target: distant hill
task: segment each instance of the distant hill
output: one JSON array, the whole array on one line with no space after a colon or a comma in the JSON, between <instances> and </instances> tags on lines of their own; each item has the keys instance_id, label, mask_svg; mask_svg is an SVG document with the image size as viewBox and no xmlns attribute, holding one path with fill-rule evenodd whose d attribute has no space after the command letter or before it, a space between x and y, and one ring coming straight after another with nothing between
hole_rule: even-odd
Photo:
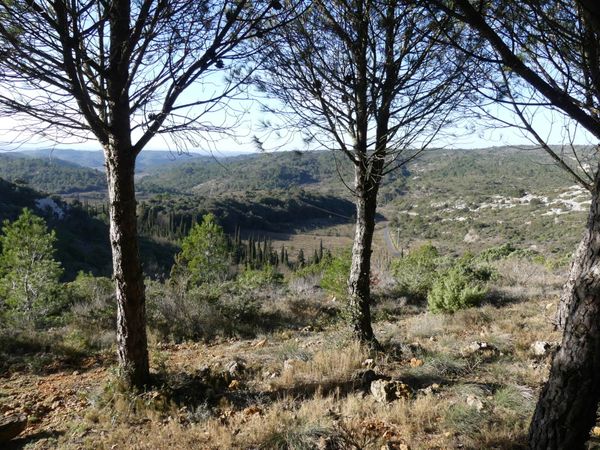
<instances>
[{"instance_id":1,"label":"distant hill","mask_svg":"<svg viewBox=\"0 0 600 450\"><path fill-rule=\"evenodd\" d=\"M95 169L99 171L104 171L104 156L102 151L94 151L63 149L39 149L35 150L25 150L11 153L19 154L37 158L53 160L58 159L76 164L80 166ZM186 153L178 154L177 152L144 150L140 153L136 161L136 172L141 173L154 168L167 166L182 161L188 161L193 159L208 160L215 159L211 156L197 153Z\"/></svg>"},{"instance_id":2,"label":"distant hill","mask_svg":"<svg viewBox=\"0 0 600 450\"><path fill-rule=\"evenodd\" d=\"M254 154L227 158L222 160L181 161L168 167L156 168L138 182L138 189L145 193L193 193L207 196L228 195L250 191L299 188L323 193L349 195L348 189L344 186L344 182L351 186L353 182L353 173L351 165L346 158L327 151L314 151L312 152L281 152ZM386 179L386 186L401 187L403 180L408 174L408 170L404 168L390 174Z\"/></svg>"},{"instance_id":3,"label":"distant hill","mask_svg":"<svg viewBox=\"0 0 600 450\"><path fill-rule=\"evenodd\" d=\"M17 153L0 153L0 176L9 181L21 184L25 184L39 191L54 194L68 194L91 191L106 190L106 180L104 174L96 170L79 166L73 163L56 158L35 158Z\"/></svg>"},{"instance_id":4,"label":"distant hill","mask_svg":"<svg viewBox=\"0 0 600 450\"><path fill-rule=\"evenodd\" d=\"M349 188L353 185L353 169L347 158L325 151L303 152L280 152L245 155L219 159L203 156L176 156L168 152L141 152L139 159L137 189L145 199L157 194L186 195L197 195L208 198L229 198L252 192L301 188L311 192L351 199ZM49 193L70 194L97 191L101 197L105 196L106 186L103 173L83 166L102 168L103 160L102 152L65 150L41 150L12 153L0 153L0 176L12 181L26 183L33 188ZM436 158L425 155L414 162L387 175L379 196L381 202L386 203L399 197L404 190L413 169ZM463 154L466 159L473 158L468 154Z\"/></svg>"},{"instance_id":5,"label":"distant hill","mask_svg":"<svg viewBox=\"0 0 600 450\"><path fill-rule=\"evenodd\" d=\"M386 206L386 217L392 219L391 228L400 238L400 245L406 248L416 241L428 241L447 249L461 251L468 249L475 251L483 248L508 242L522 246L533 246L541 251L559 256L571 253L582 235L590 200L589 193L581 188L542 151L534 148L497 148L478 150L441 150L428 153L410 165L411 176L407 179L403 195L396 198Z\"/></svg>"},{"instance_id":6,"label":"distant hill","mask_svg":"<svg viewBox=\"0 0 600 450\"><path fill-rule=\"evenodd\" d=\"M183 194L192 193L207 196L231 195L252 191L299 188L316 192L348 196L349 192L345 184L351 187L353 183L353 169L346 157L326 151L308 152L279 152L232 157L223 160L179 161L169 166L156 167L137 182L138 190L146 194L160 193ZM533 147L497 147L482 149L442 149L426 151L406 165L386 175L380 194L380 202L384 204L397 199L408 192L419 192L428 196L461 196L474 194L507 194L520 190L534 190L543 191L572 183L564 171L560 170L545 152Z\"/></svg>"},{"instance_id":7,"label":"distant hill","mask_svg":"<svg viewBox=\"0 0 600 450\"><path fill-rule=\"evenodd\" d=\"M0 152L0 177L19 184L25 184L37 190L53 194L74 194L86 192L97 191L104 195L107 189L104 171L104 157L101 151L53 150L40 150ZM179 155L168 152L152 151L141 152L137 162L136 174L141 177L148 170L164 170L171 165L192 160L216 162L214 158L197 154Z\"/></svg>"},{"instance_id":8,"label":"distant hill","mask_svg":"<svg viewBox=\"0 0 600 450\"><path fill-rule=\"evenodd\" d=\"M354 222L355 206L351 201L338 197L296 189L284 191L280 190L253 192L233 196L207 197L198 194L180 195L163 195L141 201L137 207L141 233L175 239L187 235L193 223L201 221L202 216L207 213L213 213L227 232L233 234L236 228L240 227L243 232L253 232L253 230L287 233L299 232L306 229L314 229L319 227Z\"/></svg>"},{"instance_id":9,"label":"distant hill","mask_svg":"<svg viewBox=\"0 0 600 450\"><path fill-rule=\"evenodd\" d=\"M64 203L58 196L49 197L26 186L17 185L0 178L0 225L6 220L13 221L25 207L32 209L36 215L44 217L50 228L55 230L57 235L57 258L64 266L66 280L73 279L79 271L91 272L97 275L110 276L112 272L112 262L109 241L109 232L107 223L100 213L96 218L85 205ZM141 239L141 248L145 269L148 274L167 273L170 269L177 247L167 242L156 243L150 239Z\"/></svg>"}]
</instances>

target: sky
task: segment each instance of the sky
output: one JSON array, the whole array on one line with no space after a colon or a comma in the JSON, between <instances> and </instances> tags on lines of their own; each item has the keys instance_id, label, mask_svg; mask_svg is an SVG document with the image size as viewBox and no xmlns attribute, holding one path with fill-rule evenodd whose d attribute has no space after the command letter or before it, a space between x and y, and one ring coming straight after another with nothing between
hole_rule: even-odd
<instances>
[{"instance_id":1,"label":"sky","mask_svg":"<svg viewBox=\"0 0 600 450\"><path fill-rule=\"evenodd\" d=\"M212 123L230 123L235 131L236 137L212 133L192 144L184 146L186 151L226 156L233 154L253 153L259 151L253 140L254 135L261 137L266 151L283 150L305 150L306 146L299 137L276 140L273 135L265 139L265 131L261 124L265 119L271 119L257 104L250 104L247 99L235 109L245 111L242 119L234 121L221 115L210 118ZM529 135L515 128L506 126L489 119L468 118L448 129L432 142L431 147L438 148L480 148L504 146L517 146L536 145ZM588 145L597 143L592 136L565 120L563 115L547 109L539 109L533 115L534 128L551 145L567 144L572 141L579 145ZM80 150L97 150L101 148L95 140L91 139L85 142L70 143L49 141L32 138L18 144L10 143L18 137L11 131L17 123L14 118L2 117L0 121L0 149L70 148ZM147 145L146 150L168 150L174 151L183 148L167 136L158 136ZM507 122L519 122L506 110L497 110L492 113Z\"/></svg>"}]
</instances>

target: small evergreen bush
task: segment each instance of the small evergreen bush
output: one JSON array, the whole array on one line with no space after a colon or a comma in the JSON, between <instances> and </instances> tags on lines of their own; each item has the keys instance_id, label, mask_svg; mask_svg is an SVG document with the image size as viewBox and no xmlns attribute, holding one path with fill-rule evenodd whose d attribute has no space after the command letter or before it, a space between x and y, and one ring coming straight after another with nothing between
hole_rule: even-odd
<instances>
[{"instance_id":1,"label":"small evergreen bush","mask_svg":"<svg viewBox=\"0 0 600 450\"><path fill-rule=\"evenodd\" d=\"M209 213L203 217L202 223L198 223L193 226L188 236L183 239L181 252L177 256L170 276L187 278L191 285L200 285L206 283L212 283L225 280L228 276L230 257L227 239L222 227L217 224L215 216Z\"/></svg>"},{"instance_id":2,"label":"small evergreen bush","mask_svg":"<svg viewBox=\"0 0 600 450\"><path fill-rule=\"evenodd\" d=\"M434 313L452 313L456 311L478 305L484 298L487 291L483 282L489 279L489 272L474 267L463 261L459 261L457 264L438 277L434 282L427 296L429 310Z\"/></svg>"},{"instance_id":3,"label":"small evergreen bush","mask_svg":"<svg viewBox=\"0 0 600 450\"><path fill-rule=\"evenodd\" d=\"M256 289L271 285L277 285L282 283L283 279L283 275L277 271L275 267L271 265L266 265L261 269L249 269L245 270L238 275L237 282L240 288L249 289Z\"/></svg>"},{"instance_id":4,"label":"small evergreen bush","mask_svg":"<svg viewBox=\"0 0 600 450\"><path fill-rule=\"evenodd\" d=\"M516 252L517 250L512 244L508 243L499 246L491 247L484 250L478 255L478 259L485 262L490 262L495 261L506 258Z\"/></svg>"},{"instance_id":5,"label":"small evergreen bush","mask_svg":"<svg viewBox=\"0 0 600 450\"><path fill-rule=\"evenodd\" d=\"M333 256L322 261L323 273L320 285L322 288L340 298L345 298L347 294L348 288L347 281L349 276L351 264L351 256L349 252L346 252L337 256Z\"/></svg>"},{"instance_id":6,"label":"small evergreen bush","mask_svg":"<svg viewBox=\"0 0 600 450\"><path fill-rule=\"evenodd\" d=\"M435 280L438 274L439 258L439 253L436 247L430 244L425 244L413 250L406 256L393 262L392 269L395 278L402 294L421 300L425 299Z\"/></svg>"},{"instance_id":7,"label":"small evergreen bush","mask_svg":"<svg viewBox=\"0 0 600 450\"><path fill-rule=\"evenodd\" d=\"M479 261L488 263L508 258L515 258L526 259L543 264L545 259L543 256L534 250L526 248L518 248L510 243L506 243L499 246L489 248L482 251L476 258Z\"/></svg>"}]
</instances>

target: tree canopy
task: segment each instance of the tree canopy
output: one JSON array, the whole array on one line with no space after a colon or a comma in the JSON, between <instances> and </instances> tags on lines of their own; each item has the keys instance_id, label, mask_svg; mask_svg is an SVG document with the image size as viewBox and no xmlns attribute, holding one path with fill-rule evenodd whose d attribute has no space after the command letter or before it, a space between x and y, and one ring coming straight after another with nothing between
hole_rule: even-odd
<instances>
[{"instance_id":1,"label":"tree canopy","mask_svg":"<svg viewBox=\"0 0 600 450\"><path fill-rule=\"evenodd\" d=\"M201 284L211 282L221 281L227 276L230 260L227 238L223 230L218 224L214 215L209 213L204 216L201 223L196 223L182 242L182 248L174 267L174 275L187 275L191 284Z\"/></svg>"},{"instance_id":2,"label":"tree canopy","mask_svg":"<svg viewBox=\"0 0 600 450\"><path fill-rule=\"evenodd\" d=\"M0 314L4 309L7 319L25 326L38 326L51 322L53 314L56 314L62 305L59 280L63 272L60 263L54 259L54 245L56 238L54 231L49 232L43 219L33 214L27 207L13 223L5 220L0 237Z\"/></svg>"}]
</instances>

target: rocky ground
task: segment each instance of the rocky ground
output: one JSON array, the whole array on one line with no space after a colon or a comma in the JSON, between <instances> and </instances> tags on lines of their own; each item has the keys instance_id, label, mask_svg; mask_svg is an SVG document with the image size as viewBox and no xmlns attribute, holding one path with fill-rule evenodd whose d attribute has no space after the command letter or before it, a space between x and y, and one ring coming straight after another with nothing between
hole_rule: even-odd
<instances>
[{"instance_id":1,"label":"rocky ground","mask_svg":"<svg viewBox=\"0 0 600 450\"><path fill-rule=\"evenodd\" d=\"M372 449L523 448L527 426L538 392L547 372L547 363L560 337L552 331L551 318L556 300L556 294L470 309L450 316L434 315L413 308L406 314L377 322L377 333L387 351L370 355L351 343L340 326L315 331L311 327L265 335L249 340L235 340L212 343L154 344L151 352L155 386L143 393L127 394L119 387L110 356L88 357L76 367L54 363L35 374L26 370L5 373L0 380L0 412L6 417L28 415L28 427L6 447L34 449L59 448L154 449L158 448L255 449L285 448L296 449Z\"/></svg>"}]
</instances>

